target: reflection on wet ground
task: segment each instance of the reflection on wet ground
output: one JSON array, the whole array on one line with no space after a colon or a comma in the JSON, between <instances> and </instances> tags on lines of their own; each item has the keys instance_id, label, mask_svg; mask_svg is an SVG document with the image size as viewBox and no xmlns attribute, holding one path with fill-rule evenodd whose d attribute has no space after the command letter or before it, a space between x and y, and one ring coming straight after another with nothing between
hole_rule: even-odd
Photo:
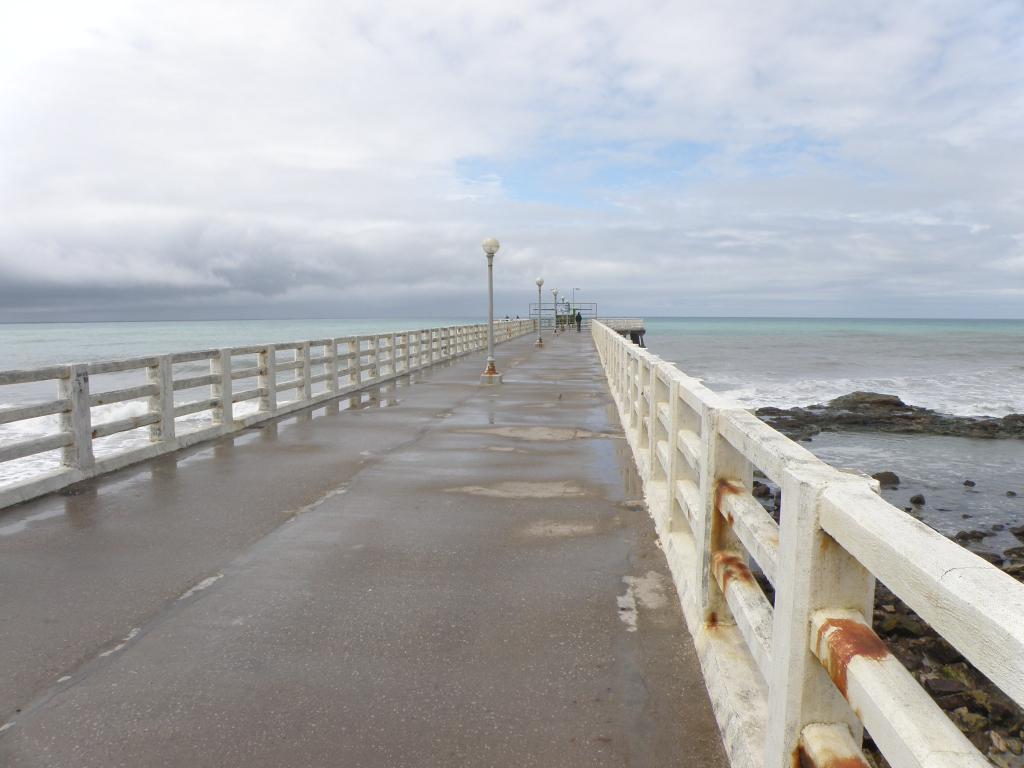
<instances>
[{"instance_id":1,"label":"reflection on wet ground","mask_svg":"<svg viewBox=\"0 0 1024 768\"><path fill-rule=\"evenodd\" d=\"M72 528L86 527L89 523L79 510L95 508L97 497L111 497L137 485L158 483L145 490L150 493L174 479L178 470L211 459L225 459L236 449L258 441L276 443L286 429L310 424L315 420L338 415L343 412L395 407L401 403L399 391L427 378L421 372L356 392L322 404L255 425L249 428L208 443L182 449L115 472L60 489L54 496L67 499L62 507L50 507L40 512L29 512L26 503L0 510L0 536L10 536L28 531L34 524L65 516ZM292 452L304 450L317 451L317 445L298 445L281 446L281 450Z\"/></svg>"}]
</instances>

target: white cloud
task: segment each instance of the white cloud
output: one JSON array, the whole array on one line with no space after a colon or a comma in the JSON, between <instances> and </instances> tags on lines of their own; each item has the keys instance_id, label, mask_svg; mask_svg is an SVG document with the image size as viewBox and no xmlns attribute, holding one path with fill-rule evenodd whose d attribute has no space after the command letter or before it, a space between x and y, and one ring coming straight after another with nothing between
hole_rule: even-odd
<instances>
[{"instance_id":1,"label":"white cloud","mask_svg":"<svg viewBox=\"0 0 1024 768\"><path fill-rule=\"evenodd\" d=\"M538 271L552 283L578 284L611 311L731 314L1023 314L1004 282L1019 258L1017 234L1024 209L1024 13L1016 3L699 3L527 2L341 3L7 3L0 13L0 320L176 313L448 314L480 311L481 237L494 232L502 239L497 290L505 306L524 309Z\"/></svg>"}]
</instances>

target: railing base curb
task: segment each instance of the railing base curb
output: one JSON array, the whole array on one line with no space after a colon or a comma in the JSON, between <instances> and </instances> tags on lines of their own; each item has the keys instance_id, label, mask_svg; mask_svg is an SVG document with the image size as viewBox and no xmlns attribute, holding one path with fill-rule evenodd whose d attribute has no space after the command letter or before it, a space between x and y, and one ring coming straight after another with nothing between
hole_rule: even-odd
<instances>
[{"instance_id":1,"label":"railing base curb","mask_svg":"<svg viewBox=\"0 0 1024 768\"><path fill-rule=\"evenodd\" d=\"M732 768L764 768L765 724L767 720L767 688L739 630L733 625L706 626L697 608L696 591L692 583L692 574L697 574L696 553L690 532L671 532L668 528L669 507L666 493L652 493L651 483L643 479L645 500L672 575L688 630L694 642L705 684L723 743ZM645 452L637 440L638 430L629 428L625 410L613 391L612 397L634 460Z\"/></svg>"}]
</instances>

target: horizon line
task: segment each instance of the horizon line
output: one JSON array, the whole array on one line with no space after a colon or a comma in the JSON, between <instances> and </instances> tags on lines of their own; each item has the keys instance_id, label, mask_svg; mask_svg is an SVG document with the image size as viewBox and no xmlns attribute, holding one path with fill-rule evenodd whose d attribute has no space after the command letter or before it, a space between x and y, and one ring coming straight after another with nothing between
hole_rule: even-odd
<instances>
[{"instance_id":1,"label":"horizon line","mask_svg":"<svg viewBox=\"0 0 1024 768\"><path fill-rule=\"evenodd\" d=\"M367 321L444 320L474 320L479 318L474 315L411 315L399 317L390 316L314 317L246 317L224 318L209 317L203 318L130 319L22 320L13 321L0 320L0 325L49 325L117 323L265 322L286 322L299 321L318 322L341 321ZM604 315L609 318L624 317L639 317L645 320L848 320L871 321L921 321L944 322L972 321L983 322L1023 322L1024 317L958 317L821 315L647 315L640 313L627 313L616 315ZM520 319L532 319L530 315L523 317L516 315Z\"/></svg>"}]
</instances>

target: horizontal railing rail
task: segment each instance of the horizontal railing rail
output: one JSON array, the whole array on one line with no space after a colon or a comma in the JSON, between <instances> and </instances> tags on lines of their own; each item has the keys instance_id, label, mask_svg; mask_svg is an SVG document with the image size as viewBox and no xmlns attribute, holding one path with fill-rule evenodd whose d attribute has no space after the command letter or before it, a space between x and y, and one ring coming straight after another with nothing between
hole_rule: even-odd
<instances>
[{"instance_id":1,"label":"horizontal railing rail","mask_svg":"<svg viewBox=\"0 0 1024 768\"><path fill-rule=\"evenodd\" d=\"M643 318L633 317L599 317L594 320L603 323L611 329L615 331L641 329L645 327L645 322Z\"/></svg>"},{"instance_id":2,"label":"horizontal railing rail","mask_svg":"<svg viewBox=\"0 0 1024 768\"><path fill-rule=\"evenodd\" d=\"M0 409L0 426L57 415L55 432L21 439L0 439L0 464L60 449L60 467L0 488L0 507L33 498L87 478L190 445L236 431L268 419L325 402L459 356L487 348L487 324L473 324L294 342L192 351L119 360L52 366L28 370L0 371L0 387L52 381L56 386L56 399ZM148 443L97 457L93 441L144 427L148 429ZM146 383L93 393L91 375L144 374ZM536 331L535 320L496 321L495 341L499 343ZM94 408L133 401L142 405L142 413L100 422ZM177 418L206 412L211 424L181 433ZM206 362L209 374L184 376L174 367ZM252 401L255 408L243 415L236 406ZM176 403L175 392L185 393L190 399ZM236 382L250 382L237 388Z\"/></svg>"},{"instance_id":3,"label":"horizontal railing rail","mask_svg":"<svg viewBox=\"0 0 1024 768\"><path fill-rule=\"evenodd\" d=\"M592 334L644 484L645 494L675 580L732 765L754 768L789 768L794 765L866 765L860 745L865 728L893 768L924 766L986 766L990 764L934 702L872 629L875 579L881 581L1018 705L1024 705L1024 585L881 498L872 479L836 470L749 413L618 334L608 323L594 322ZM755 468L781 488L781 522L777 523L752 494ZM771 600L754 577L756 568L773 587Z\"/></svg>"}]
</instances>

